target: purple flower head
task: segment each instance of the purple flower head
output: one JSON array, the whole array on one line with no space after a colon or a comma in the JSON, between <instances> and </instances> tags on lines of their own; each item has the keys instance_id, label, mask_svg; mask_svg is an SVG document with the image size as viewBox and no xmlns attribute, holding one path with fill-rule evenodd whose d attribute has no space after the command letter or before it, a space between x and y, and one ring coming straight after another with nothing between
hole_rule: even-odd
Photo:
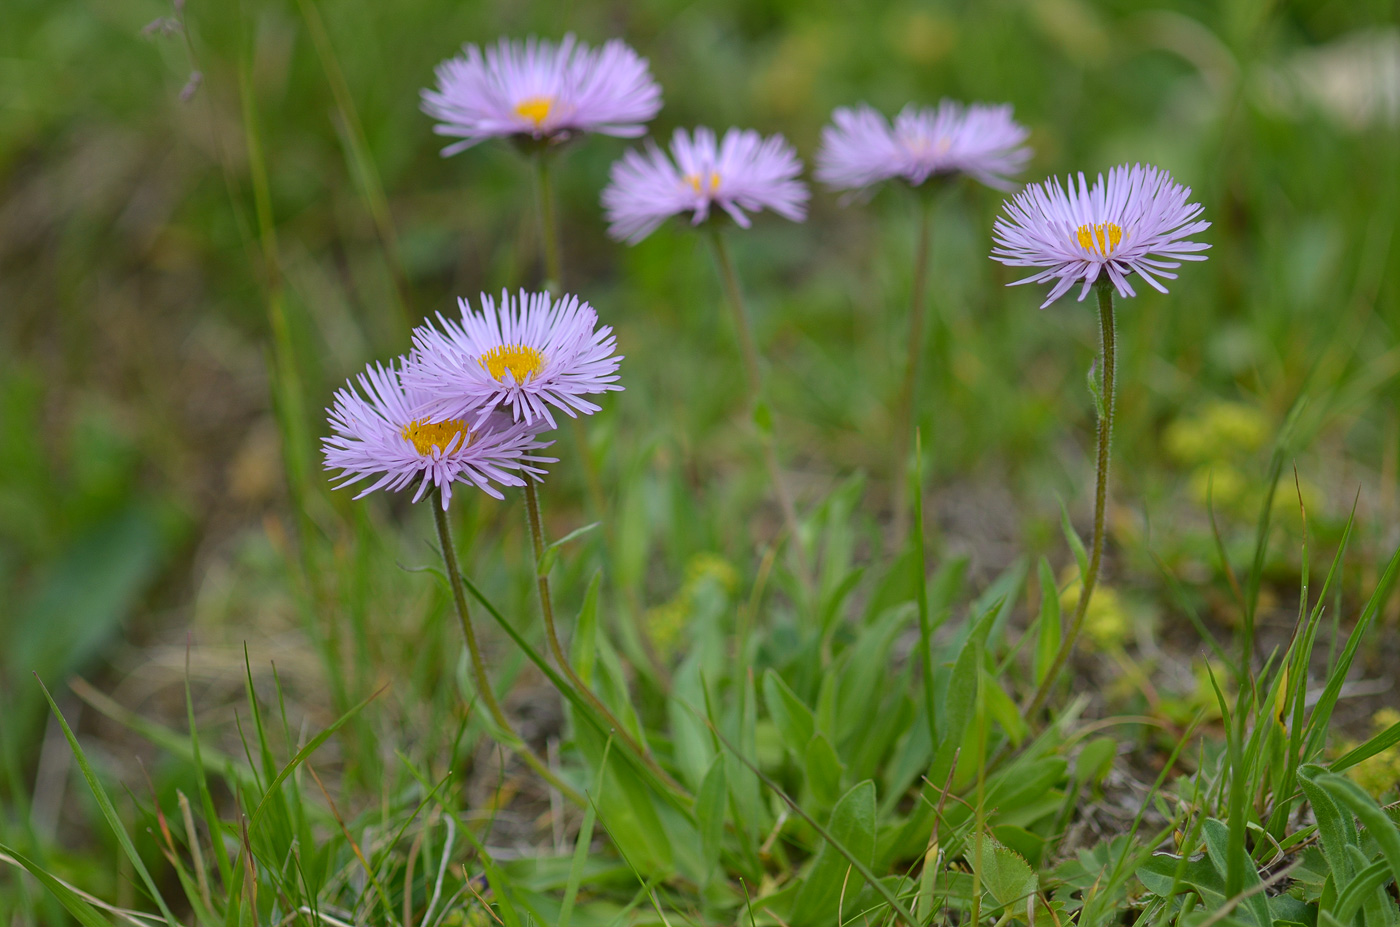
<instances>
[{"instance_id":1,"label":"purple flower head","mask_svg":"<svg viewBox=\"0 0 1400 927\"><path fill-rule=\"evenodd\" d=\"M817 160L816 176L832 188L859 190L898 176L912 186L922 185L930 176L963 173L997 189L1010 189L1009 175L1019 172L1030 158L1030 149L1024 145L1029 130L1012 120L1011 105L964 104L944 99L936 108L907 105L897 116L892 128L884 116L864 103L855 108L838 108L833 114L833 124L824 128Z\"/></svg>"},{"instance_id":2,"label":"purple flower head","mask_svg":"<svg viewBox=\"0 0 1400 927\"><path fill-rule=\"evenodd\" d=\"M545 472L535 465L555 461L532 453L549 445L538 439L539 427L513 422L509 415L497 414L472 423L462 419L435 419L424 415L422 409L432 396L403 382L404 359L400 358L397 367L374 364L336 393L333 406L327 410L333 435L322 440L325 469L340 470L338 488L377 476L376 480L359 491L356 499L381 488L399 491L422 477L412 501L417 502L431 485L440 490L442 508L447 509L454 482L469 483L498 499L504 496L495 486L522 486L524 474L536 478Z\"/></svg>"},{"instance_id":3,"label":"purple flower head","mask_svg":"<svg viewBox=\"0 0 1400 927\"><path fill-rule=\"evenodd\" d=\"M1078 298L1081 302L1102 273L1123 298L1136 295L1127 277L1134 272L1159 292L1168 292L1158 278L1173 279L1181 261L1203 261L1210 245L1184 239L1209 227L1210 223L1198 219L1204 207L1188 201L1192 190L1174 182L1169 173L1156 167L1126 164L1110 169L1106 183L1102 174L1090 188L1081 171L1077 188L1071 178L1067 190L1054 178L1029 186L1004 204L1005 215L995 220L993 259L1009 266L1041 268L1036 273L1011 285L1055 281L1041 309L1049 305L1082 280L1083 286Z\"/></svg>"},{"instance_id":4,"label":"purple flower head","mask_svg":"<svg viewBox=\"0 0 1400 927\"><path fill-rule=\"evenodd\" d=\"M601 194L612 237L634 243L641 241L670 216L691 212L692 224L699 225L709 217L713 205L725 210L741 228L751 226L746 211L769 209L792 221L803 221L809 190L799 179L803 167L791 146L779 134L764 139L754 130L729 129L718 143L714 131L700 126L692 135L678 128L672 138L670 157L650 142L644 154L632 149L611 167L611 183Z\"/></svg>"},{"instance_id":5,"label":"purple flower head","mask_svg":"<svg viewBox=\"0 0 1400 927\"><path fill-rule=\"evenodd\" d=\"M472 312L468 300L458 299L462 314L460 324L437 317L442 330L430 324L415 329L413 359L404 374L405 383L432 396L425 410L434 417L481 420L508 407L511 419L552 429L556 425L551 406L573 417L598 411L600 407L583 397L621 388L616 371L623 357L615 354L616 344L610 326L597 327L597 315L590 305L569 294L555 301L548 292L529 294L522 290L516 298L503 291L500 306L483 293L480 313Z\"/></svg>"},{"instance_id":6,"label":"purple flower head","mask_svg":"<svg viewBox=\"0 0 1400 927\"><path fill-rule=\"evenodd\" d=\"M464 45L462 56L443 61L436 69L438 90L422 90L422 110L439 121L435 133L462 139L442 149L446 157L494 137L516 137L558 143L586 131L631 138L643 134L645 125L661 108L661 90L649 73L647 62L620 40L611 40L595 51L569 34L558 44L532 37L522 42L502 39L484 52L474 44Z\"/></svg>"}]
</instances>

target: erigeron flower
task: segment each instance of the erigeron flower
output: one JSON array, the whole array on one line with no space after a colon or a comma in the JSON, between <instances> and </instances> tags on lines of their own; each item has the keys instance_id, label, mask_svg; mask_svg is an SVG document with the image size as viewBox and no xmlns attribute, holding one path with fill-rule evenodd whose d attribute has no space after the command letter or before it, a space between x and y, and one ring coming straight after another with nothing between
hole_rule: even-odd
<instances>
[{"instance_id":1,"label":"erigeron flower","mask_svg":"<svg viewBox=\"0 0 1400 927\"><path fill-rule=\"evenodd\" d=\"M712 206L722 209L742 228L750 227L749 213L767 208L792 221L802 221L806 216L805 204L811 194L799 178L803 168L792 147L779 135L764 138L755 131L730 128L720 141L712 130L700 126L692 134L677 128L670 145L670 156L649 142L644 153L632 150L612 166L610 184L601 195L612 237L634 243L645 238L671 216L689 212L693 224L698 225L710 217Z\"/></svg>"},{"instance_id":2,"label":"erigeron flower","mask_svg":"<svg viewBox=\"0 0 1400 927\"><path fill-rule=\"evenodd\" d=\"M541 477L545 471L536 465L555 461L534 453L550 444L539 439L540 427L515 422L506 414L494 414L468 422L465 417L433 419L422 412L431 394L403 382L404 358L386 368L374 363L335 394L333 405L327 411L333 435L322 440L325 469L340 471L337 488L378 477L356 495L357 499L381 488L399 491L418 480L414 503L432 486L440 491L442 508L448 508L454 482L471 484L497 499L504 498L496 486L522 486L525 478Z\"/></svg>"},{"instance_id":3,"label":"erigeron flower","mask_svg":"<svg viewBox=\"0 0 1400 927\"><path fill-rule=\"evenodd\" d=\"M557 144L585 131L624 137L637 137L661 108L661 90L650 74L646 60L618 39L610 40L597 50L567 34L559 44L531 37L525 41L501 39L496 46L484 50L473 44L463 46L463 55L446 60L436 68L437 90L422 90L422 109L441 122L434 128L437 134L462 139L442 149L446 157L494 137L515 137Z\"/></svg>"},{"instance_id":4,"label":"erigeron flower","mask_svg":"<svg viewBox=\"0 0 1400 927\"><path fill-rule=\"evenodd\" d=\"M854 108L838 108L822 134L822 144L817 155L816 178L834 189L860 190L898 176L914 187L934 176L963 173L997 189L1010 189L1009 176L1021 171L1032 154L1024 144L1030 132L1012 119L1011 105L963 104L945 99L935 107L908 105L896 116L893 125L880 113L864 103Z\"/></svg>"},{"instance_id":5,"label":"erigeron flower","mask_svg":"<svg viewBox=\"0 0 1400 927\"><path fill-rule=\"evenodd\" d=\"M574 417L599 411L599 406L583 397L624 388L616 383L620 360L611 326L598 326L597 314L588 303L568 294L555 301L548 292L528 293L522 290L515 298L503 290L499 304L482 293L479 312L473 312L467 299L459 299L462 317L459 323L438 316L438 327L430 323L414 330L412 362L404 372L405 383L433 397L423 409L435 418L482 420L497 410L508 411L512 420L556 428L552 407Z\"/></svg>"},{"instance_id":6,"label":"erigeron flower","mask_svg":"<svg viewBox=\"0 0 1400 927\"><path fill-rule=\"evenodd\" d=\"M1006 215L995 220L993 259L1007 265L1040 268L1036 273L1013 284L1055 282L1041 308L1049 305L1081 281L1081 302L1095 282L1104 276L1122 297L1137 295L1128 278L1134 272L1159 292L1168 292L1158 278L1174 280L1181 261L1203 261L1210 245L1186 240L1211 224L1198 218L1204 207L1188 201L1192 190L1174 182L1169 173L1153 166L1123 165L1113 168L1089 187L1083 172L1065 188L1054 178L1029 186L1003 205Z\"/></svg>"}]
</instances>

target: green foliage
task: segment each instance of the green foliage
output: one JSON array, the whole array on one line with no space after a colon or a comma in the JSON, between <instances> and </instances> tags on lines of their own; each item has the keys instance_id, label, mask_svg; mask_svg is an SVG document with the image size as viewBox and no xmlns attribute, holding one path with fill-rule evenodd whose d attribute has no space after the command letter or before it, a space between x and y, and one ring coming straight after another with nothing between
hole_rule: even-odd
<instances>
[{"instance_id":1,"label":"green foliage","mask_svg":"<svg viewBox=\"0 0 1400 927\"><path fill-rule=\"evenodd\" d=\"M389 6L258 0L175 10L145 0L0 5L0 592L0 922L446 925L914 924L1393 925L1400 855L1395 786L1352 775L1400 746L1400 723L1372 729L1365 677L1394 683L1393 516L1397 180L1394 127L1317 93L1323 68L1389 11L1381 5L1038 3L1016 5L610 2L503 7L418 0ZM1211 261L1122 307L1120 407L1106 582L1132 604L1121 644L1071 661L1045 723L1022 715L1064 639L1061 585L1085 571L1086 477L1071 448L1103 399L1079 382L1093 348L1093 318L1070 301L1041 313L984 254L998 196L967 184L933 199L932 287L909 541L893 536L884 499L904 497L890 400L900 380L914 210L900 189L847 207L818 190L809 223L769 221L732 240L769 378L760 402L746 395L707 254L680 226L625 249L601 236L596 193L625 142L582 139L557 166L565 277L618 331L627 391L558 443L548 486L552 540L536 568L517 502L466 501L452 511L493 686L520 730L507 732L482 707L421 510L329 492L317 470L318 411L345 375L407 347L407 325L467 294L540 282L528 169L502 144L441 160L416 94L460 41L573 30L592 42L619 33L649 57L668 99L653 134L696 123L781 129L808 158L831 107L866 99L890 112L910 99L1010 99L1034 133L1031 178L1137 159L1167 165L1207 204ZM779 535L757 444L774 439L800 490L797 537ZM605 712L545 657L534 588L552 581L573 665ZM525 748L543 755L565 789L546 785L518 760Z\"/></svg>"}]
</instances>

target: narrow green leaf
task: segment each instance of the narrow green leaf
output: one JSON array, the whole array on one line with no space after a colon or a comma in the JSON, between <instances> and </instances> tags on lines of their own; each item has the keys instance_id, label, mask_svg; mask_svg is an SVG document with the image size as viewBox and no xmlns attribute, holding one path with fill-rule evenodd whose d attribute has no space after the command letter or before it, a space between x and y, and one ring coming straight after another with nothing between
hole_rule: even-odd
<instances>
[{"instance_id":1,"label":"narrow green leaf","mask_svg":"<svg viewBox=\"0 0 1400 927\"><path fill-rule=\"evenodd\" d=\"M71 889L63 882L49 873L32 860L15 850L0 843L0 854L7 856L37 879L84 927L111 927L111 921L106 918L90 903Z\"/></svg>"},{"instance_id":2,"label":"narrow green leaf","mask_svg":"<svg viewBox=\"0 0 1400 927\"><path fill-rule=\"evenodd\" d=\"M829 842L819 850L814 863L795 899L790 921L796 927L813 927L836 923L844 887L846 902L842 913L849 918L853 912L850 906L865 881L859 874L851 872L850 858L858 859L868 866L872 863L875 843L875 789L873 781L867 780L855 786L839 799L832 811L828 823ZM838 850L836 844L845 850Z\"/></svg>"},{"instance_id":3,"label":"narrow green leaf","mask_svg":"<svg viewBox=\"0 0 1400 927\"><path fill-rule=\"evenodd\" d=\"M765 670L762 683L765 705L787 748L796 756L801 756L815 733L815 720L812 712L787 685L773 668Z\"/></svg>"},{"instance_id":4,"label":"narrow green leaf","mask_svg":"<svg viewBox=\"0 0 1400 927\"><path fill-rule=\"evenodd\" d=\"M1039 617L1034 679L1038 686L1042 683L1059 650L1062 637L1062 621L1059 590L1047 559L1041 557L1038 572L1041 589L1041 605Z\"/></svg>"},{"instance_id":5,"label":"narrow green leaf","mask_svg":"<svg viewBox=\"0 0 1400 927\"><path fill-rule=\"evenodd\" d=\"M177 923L135 847L112 803L72 730L46 687L36 673L35 678L38 682L54 716L58 721L71 750L91 790L104 817L121 847L157 905L169 927L177 927Z\"/></svg>"},{"instance_id":6,"label":"narrow green leaf","mask_svg":"<svg viewBox=\"0 0 1400 927\"><path fill-rule=\"evenodd\" d=\"M1359 871L1353 879L1337 893L1337 897L1331 913L1340 924L1351 924L1367 898L1372 896L1386 884L1394 879L1388 860L1383 858L1375 861Z\"/></svg>"},{"instance_id":7,"label":"narrow green leaf","mask_svg":"<svg viewBox=\"0 0 1400 927\"><path fill-rule=\"evenodd\" d=\"M575 670L585 684L592 685L597 655L597 623L599 594L602 576L601 571L596 571L589 583L575 626L570 655Z\"/></svg>"},{"instance_id":8,"label":"narrow green leaf","mask_svg":"<svg viewBox=\"0 0 1400 927\"><path fill-rule=\"evenodd\" d=\"M1316 776L1315 781L1341 804L1350 808L1366 827L1368 833L1377 843L1390 866L1393 877L1400 883L1400 828L1356 783L1331 773Z\"/></svg>"},{"instance_id":9,"label":"narrow green leaf","mask_svg":"<svg viewBox=\"0 0 1400 927\"><path fill-rule=\"evenodd\" d=\"M717 874L727 806L728 790L725 774L725 758L717 755L702 781L696 800L696 818L700 829L703 859L713 874Z\"/></svg>"},{"instance_id":10,"label":"narrow green leaf","mask_svg":"<svg viewBox=\"0 0 1400 927\"><path fill-rule=\"evenodd\" d=\"M1219 874L1227 878L1226 886L1228 891L1228 875L1231 837L1229 827L1223 822L1212 818L1205 821L1203 829L1211 862ZM1241 907L1252 915L1258 927L1272 927L1272 918L1268 909L1266 898L1262 891L1257 890L1241 902ZM1262 881L1257 870L1247 854L1241 854L1239 861L1242 871L1242 892L1258 888Z\"/></svg>"}]
</instances>

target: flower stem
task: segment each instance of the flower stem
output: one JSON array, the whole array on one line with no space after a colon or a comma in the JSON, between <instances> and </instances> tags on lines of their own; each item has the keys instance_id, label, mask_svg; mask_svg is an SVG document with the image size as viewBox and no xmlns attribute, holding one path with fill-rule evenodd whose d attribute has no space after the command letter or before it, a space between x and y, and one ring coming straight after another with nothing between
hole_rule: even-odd
<instances>
[{"instance_id":1,"label":"flower stem","mask_svg":"<svg viewBox=\"0 0 1400 927\"><path fill-rule=\"evenodd\" d=\"M559 238L550 175L550 154L542 151L535 154L536 171L537 205L539 218L542 254L544 266L546 288L562 286L562 274Z\"/></svg>"},{"instance_id":2,"label":"flower stem","mask_svg":"<svg viewBox=\"0 0 1400 927\"><path fill-rule=\"evenodd\" d=\"M738 278L723 237L718 229L713 229L711 237L723 286L734 316L753 408L757 408L762 401L762 377L758 356ZM805 589L810 593L813 588L811 571L799 532L796 510L778 461L772 421L759 425L766 465L797 560L800 578Z\"/></svg>"},{"instance_id":3,"label":"flower stem","mask_svg":"<svg viewBox=\"0 0 1400 927\"><path fill-rule=\"evenodd\" d=\"M585 697L637 757L641 759L661 781L678 795L688 796L684 788L659 765L650 752L641 745L607 706L578 675L564 652L557 632L547 571L542 568L545 554L545 541L538 497L534 482L526 478L524 490L528 522L535 556L537 586L549 645L556 662L579 693Z\"/></svg>"},{"instance_id":4,"label":"flower stem","mask_svg":"<svg viewBox=\"0 0 1400 927\"><path fill-rule=\"evenodd\" d=\"M587 802L580 793L557 776L524 742L514 730L494 694L470 619L462 579L452 538L446 511L434 494L429 503L433 509L443 558L456 608L474 670L477 690L498 728L512 740L512 747L526 763L568 799L581 807L587 807Z\"/></svg>"},{"instance_id":5,"label":"flower stem","mask_svg":"<svg viewBox=\"0 0 1400 927\"><path fill-rule=\"evenodd\" d=\"M903 478L906 469L909 441L915 428L918 410L918 378L924 339L927 277L932 231L932 197L926 193L920 196L919 213L919 231L914 260L905 373L896 405L896 434L893 442L895 451L892 507L894 512L894 535L898 545L908 531L908 505L904 495L905 482ZM920 491L922 486L916 486L914 492Z\"/></svg>"},{"instance_id":6,"label":"flower stem","mask_svg":"<svg viewBox=\"0 0 1400 927\"><path fill-rule=\"evenodd\" d=\"M1088 567L1082 580L1079 598L1068 629L1053 662L1032 699L1022 713L1030 721L1043 706L1060 672L1070 656L1082 627L1099 574L1104 539L1111 442L1115 410L1116 337L1112 285L1102 281L1095 287L1098 301L1101 332L1101 362L1103 374L1103 387L1098 422L1095 510L1093 532Z\"/></svg>"}]
</instances>

